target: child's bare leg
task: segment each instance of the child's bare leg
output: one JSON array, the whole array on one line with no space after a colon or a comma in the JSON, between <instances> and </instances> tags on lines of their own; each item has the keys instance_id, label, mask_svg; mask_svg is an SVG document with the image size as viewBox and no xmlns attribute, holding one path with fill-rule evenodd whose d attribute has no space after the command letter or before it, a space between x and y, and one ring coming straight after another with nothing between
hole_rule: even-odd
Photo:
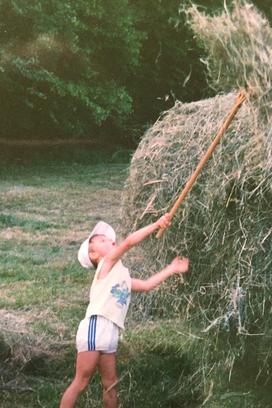
<instances>
[{"instance_id":1,"label":"child's bare leg","mask_svg":"<svg viewBox=\"0 0 272 408\"><path fill-rule=\"evenodd\" d=\"M101 354L98 367L101 377L103 388L103 396L104 408L118 408L118 400L116 387L118 378L116 368L116 353L111 353L109 354Z\"/></svg>"},{"instance_id":2,"label":"child's bare leg","mask_svg":"<svg viewBox=\"0 0 272 408\"><path fill-rule=\"evenodd\" d=\"M60 408L73 408L76 401L80 394L87 386L89 382L90 378L93 374L98 364L100 353L97 351L87 351L78 353L77 357L76 368L76 374L74 379L70 385L64 393L60 404Z\"/></svg>"}]
</instances>

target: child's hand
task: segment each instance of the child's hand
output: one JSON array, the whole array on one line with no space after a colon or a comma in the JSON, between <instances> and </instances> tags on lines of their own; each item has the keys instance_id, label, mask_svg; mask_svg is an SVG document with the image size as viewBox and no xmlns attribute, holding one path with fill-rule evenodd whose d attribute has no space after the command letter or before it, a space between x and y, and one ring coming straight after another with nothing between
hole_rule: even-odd
<instances>
[{"instance_id":1,"label":"child's hand","mask_svg":"<svg viewBox=\"0 0 272 408\"><path fill-rule=\"evenodd\" d=\"M171 263L169 266L171 269L173 273L184 273L188 272L189 266L189 260L188 258L184 258L176 257Z\"/></svg>"},{"instance_id":2,"label":"child's hand","mask_svg":"<svg viewBox=\"0 0 272 408\"><path fill-rule=\"evenodd\" d=\"M159 228L165 229L168 228L170 226L171 222L170 214L168 213L167 213L161 217L157 222L158 229Z\"/></svg>"}]
</instances>

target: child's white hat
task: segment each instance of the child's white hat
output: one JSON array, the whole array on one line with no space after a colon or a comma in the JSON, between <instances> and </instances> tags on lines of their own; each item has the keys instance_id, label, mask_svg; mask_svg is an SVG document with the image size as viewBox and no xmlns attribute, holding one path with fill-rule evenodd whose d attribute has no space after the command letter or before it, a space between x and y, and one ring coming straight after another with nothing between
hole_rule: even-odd
<instances>
[{"instance_id":1,"label":"child's white hat","mask_svg":"<svg viewBox=\"0 0 272 408\"><path fill-rule=\"evenodd\" d=\"M103 235L105 236L114 242L116 241L116 234L113 228L108 224L102 221L99 221L94 228L86 240L82 243L78 252L78 259L81 265L85 268L89 268L94 266L91 261L89 257L89 242L92 237L96 235Z\"/></svg>"}]
</instances>

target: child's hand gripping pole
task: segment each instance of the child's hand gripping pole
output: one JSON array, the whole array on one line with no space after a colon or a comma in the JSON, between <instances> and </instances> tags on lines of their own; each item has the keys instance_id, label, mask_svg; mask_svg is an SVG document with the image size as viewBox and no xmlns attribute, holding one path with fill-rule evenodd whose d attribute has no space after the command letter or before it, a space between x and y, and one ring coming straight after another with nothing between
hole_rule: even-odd
<instances>
[{"instance_id":1,"label":"child's hand gripping pole","mask_svg":"<svg viewBox=\"0 0 272 408\"><path fill-rule=\"evenodd\" d=\"M202 170L205 164L208 160L212 154L220 140L223 134L229 126L231 122L236 114L238 110L246 98L246 92L243 90L238 94L236 102L232 109L228 115L225 119L222 125L210 146L205 154L202 158L195 170L190 177L181 193L179 197L176 201L169 213L170 215L170 219L172 219L174 215L181 203L184 199L194 183L196 179ZM155 237L159 238L164 234L165 229L161 228Z\"/></svg>"}]
</instances>

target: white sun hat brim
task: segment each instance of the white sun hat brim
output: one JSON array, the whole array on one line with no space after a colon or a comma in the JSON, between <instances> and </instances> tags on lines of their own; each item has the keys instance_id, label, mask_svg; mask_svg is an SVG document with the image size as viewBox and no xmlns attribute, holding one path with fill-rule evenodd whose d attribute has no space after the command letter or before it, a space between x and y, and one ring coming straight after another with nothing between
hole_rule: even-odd
<instances>
[{"instance_id":1,"label":"white sun hat brim","mask_svg":"<svg viewBox=\"0 0 272 408\"><path fill-rule=\"evenodd\" d=\"M92 237L96 235L103 235L105 236L114 242L116 241L116 234L113 228L108 224L105 222L101 221L96 224L96 225L86 240L82 243L78 252L78 259L81 265L85 268L95 267L94 266L89 257L89 242Z\"/></svg>"}]
</instances>

